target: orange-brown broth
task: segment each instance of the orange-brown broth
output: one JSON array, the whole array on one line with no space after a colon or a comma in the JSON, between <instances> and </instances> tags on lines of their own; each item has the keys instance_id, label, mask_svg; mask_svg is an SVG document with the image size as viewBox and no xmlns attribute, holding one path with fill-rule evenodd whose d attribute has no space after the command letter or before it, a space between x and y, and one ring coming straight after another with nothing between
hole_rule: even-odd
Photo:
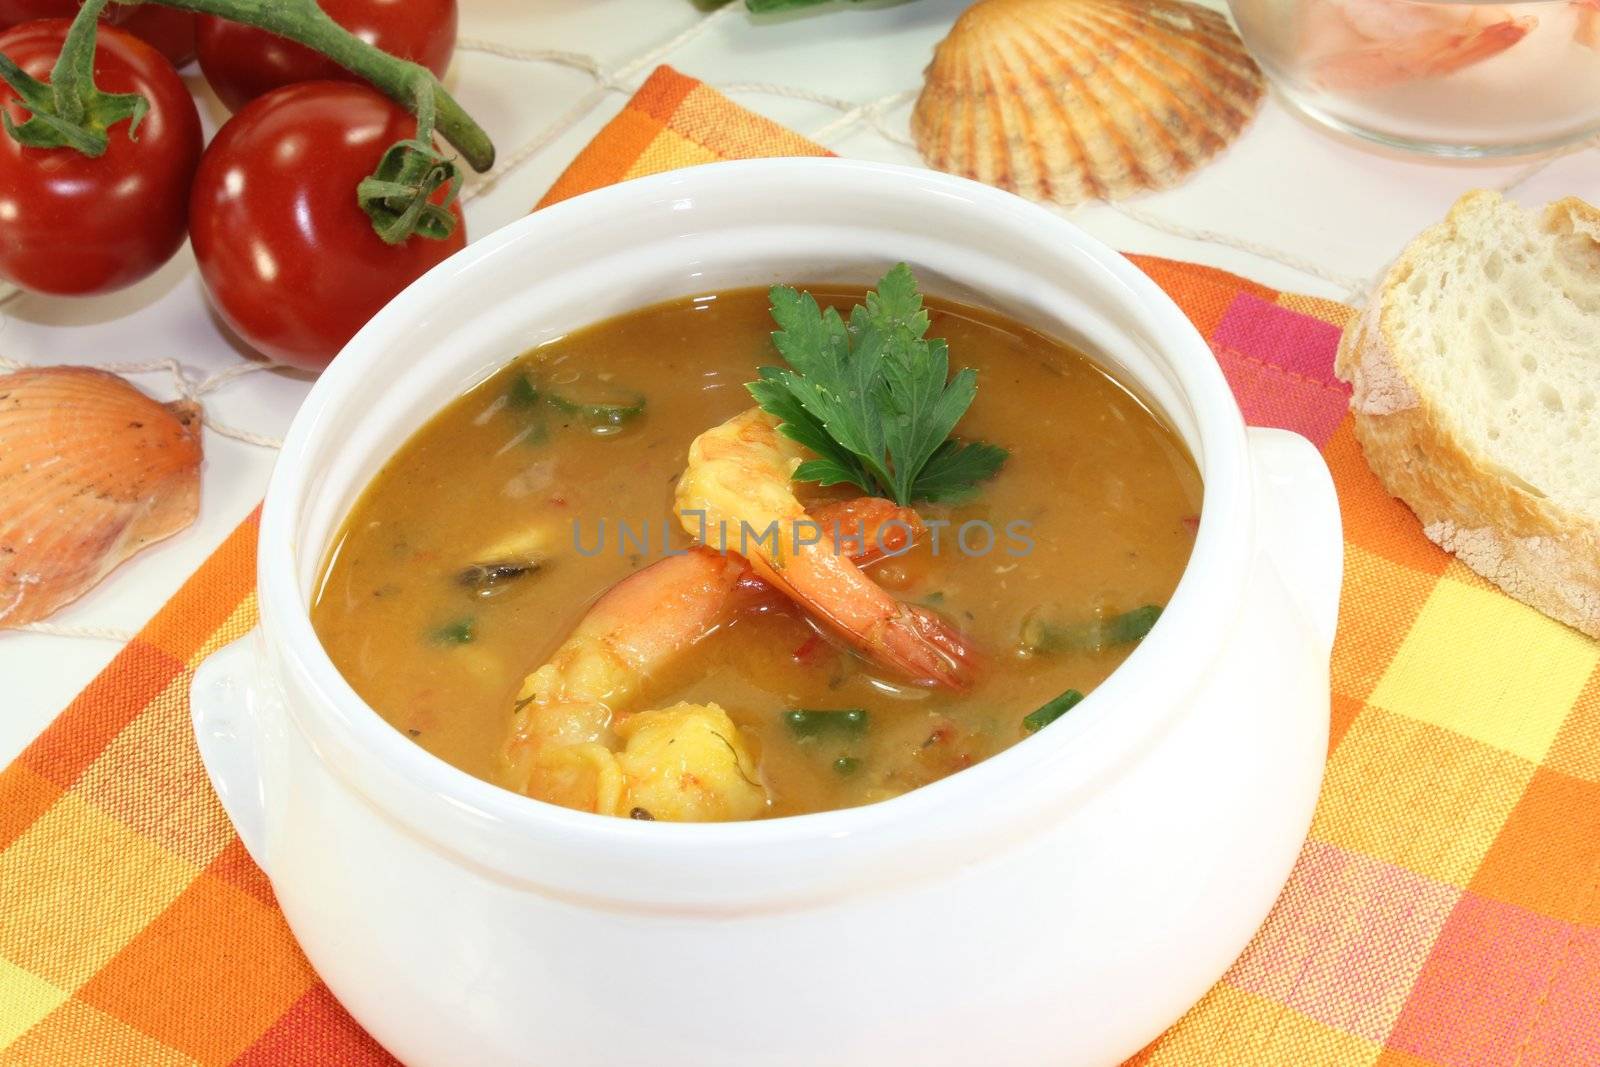
<instances>
[{"instance_id":1,"label":"orange-brown broth","mask_svg":"<svg viewBox=\"0 0 1600 1067\"><path fill-rule=\"evenodd\" d=\"M689 543L673 520L672 491L694 436L753 404L744 386L759 365L775 363L765 292L746 289L658 305L599 324L538 348L447 406L400 448L357 501L326 565L312 620L337 667L380 715L423 747L471 774L492 779L522 677L547 659L599 594L658 555L663 528L677 547ZM739 615L650 682L645 708L686 700L721 704L749 738L778 816L848 806L890 796L946 775L1023 739L1022 717L1065 689L1093 689L1126 657L1129 647L1094 653L1018 655L1018 633L1025 613L1040 606L1085 619L1168 600L1188 558L1201 497L1200 476L1183 446L1137 399L1082 354L989 312L931 299L932 334L948 339L953 367L970 366L978 372L979 393L958 432L1008 447L1012 457L972 501L956 506L921 505L923 517L951 520L936 557L927 538L906 556L876 564L869 572L902 599L932 603L968 634L982 654L977 683L961 694L908 686L829 643L806 664L794 656L814 632L798 614ZM551 425L542 444L527 436L527 415L505 400L513 379L532 365L545 381L606 382L645 395L647 410L612 436L598 437L579 424ZM485 546L535 526L550 529L558 549L549 565L484 600L455 579ZM866 736L795 740L780 715L794 708L868 708ZM955 527L975 518L994 525L996 546L986 558L953 552ZM650 552L618 551L616 521L650 526ZM1014 556L1004 527L1015 520L1030 522L1031 551ZM812 287L819 299L847 311L864 294L836 287ZM600 518L608 520L604 552L588 558L574 549L574 519L585 548L593 550ZM440 639L441 628L471 618L470 643ZM851 774L835 768L841 756L860 761Z\"/></svg>"}]
</instances>

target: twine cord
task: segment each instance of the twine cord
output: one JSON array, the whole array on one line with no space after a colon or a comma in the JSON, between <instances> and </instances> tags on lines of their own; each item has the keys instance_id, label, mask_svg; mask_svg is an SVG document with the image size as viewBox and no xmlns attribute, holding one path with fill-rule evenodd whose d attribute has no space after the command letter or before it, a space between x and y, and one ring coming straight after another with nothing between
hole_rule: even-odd
<instances>
[{"instance_id":1,"label":"twine cord","mask_svg":"<svg viewBox=\"0 0 1600 1067\"><path fill-rule=\"evenodd\" d=\"M243 362L203 377L173 358L139 363L115 362L82 365L120 375L166 373L178 398L192 401L199 406L203 425L219 435L257 446L276 450L282 448L282 439L220 423L211 417L202 398L239 378L258 372L279 369L288 369L289 365L270 361L255 361ZM40 365L0 356L0 369L13 370L36 368Z\"/></svg>"},{"instance_id":2,"label":"twine cord","mask_svg":"<svg viewBox=\"0 0 1600 1067\"><path fill-rule=\"evenodd\" d=\"M507 154L489 172L471 178L461 198L465 204L486 194L593 113L611 96L635 92L639 75L725 21L742 16L741 4L728 3L698 18L681 31L609 70L599 57L578 51L523 48L477 37L460 40L457 50L519 63L540 64L578 71L594 82L567 111ZM729 95L769 96L809 102L839 113L813 131L809 139L828 146L864 127L895 146L915 151L914 141L886 116L916 99L918 89L906 89L866 101L855 101L795 86L763 82L735 82L711 85ZM1362 304L1383 273L1362 279L1326 268L1314 260L1265 243L1175 222L1132 203L1112 203L1105 205L1134 222L1171 237L1237 250L1342 288L1346 303ZM204 428L218 435L265 449L281 449L283 439L214 420L202 399L239 379L263 371L283 369L285 365L264 361L245 361L209 374L170 358L142 363L103 363L98 368L120 374L166 374L178 396L199 404ZM1600 147L1600 137L1534 158L1497 188L1508 193L1522 186L1562 157ZM112 627L74 626L37 622L19 629L52 636L125 642L134 635ZM0 308L21 295L20 291L0 284ZM20 369L31 364L0 356L0 369Z\"/></svg>"}]
</instances>

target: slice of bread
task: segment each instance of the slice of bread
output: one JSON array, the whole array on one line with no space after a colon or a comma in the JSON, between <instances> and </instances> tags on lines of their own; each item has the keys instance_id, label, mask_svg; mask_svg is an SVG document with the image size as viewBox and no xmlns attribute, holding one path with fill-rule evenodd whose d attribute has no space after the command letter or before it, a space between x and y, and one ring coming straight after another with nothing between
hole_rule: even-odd
<instances>
[{"instance_id":1,"label":"slice of bread","mask_svg":"<svg viewBox=\"0 0 1600 1067\"><path fill-rule=\"evenodd\" d=\"M1518 599L1592 636L1600 637L1600 209L1570 198L1533 215L1494 192L1478 191L1459 199L1443 223L1420 234L1390 269L1367 309L1345 332L1336 361L1336 374L1353 386L1354 427L1370 465L1387 489L1417 512L1427 536Z\"/></svg>"}]
</instances>

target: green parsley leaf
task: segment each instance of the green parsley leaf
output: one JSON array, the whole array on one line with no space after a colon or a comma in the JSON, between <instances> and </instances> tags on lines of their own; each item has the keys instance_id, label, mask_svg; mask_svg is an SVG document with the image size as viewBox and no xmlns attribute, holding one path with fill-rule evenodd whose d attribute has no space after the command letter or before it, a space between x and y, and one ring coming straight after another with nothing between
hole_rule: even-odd
<instances>
[{"instance_id":1,"label":"green parsley leaf","mask_svg":"<svg viewBox=\"0 0 1600 1067\"><path fill-rule=\"evenodd\" d=\"M962 442L951 439L945 442L930 458L919 474L912 490L913 497L940 502L956 502L970 495L976 485L996 474L1009 455L1006 450L985 442Z\"/></svg>"},{"instance_id":2,"label":"green parsley leaf","mask_svg":"<svg viewBox=\"0 0 1600 1067\"><path fill-rule=\"evenodd\" d=\"M912 271L903 262L888 272L846 322L833 308L822 310L811 295L783 285L771 289L774 346L789 366L760 368L758 381L747 386L761 408L779 420L781 432L818 455L795 471L795 479L826 485L849 484L907 506L920 500L956 500L996 473L1009 453L985 442L961 442L950 436L977 394L976 373L966 368L950 377L947 343L925 337L930 321Z\"/></svg>"}]
</instances>

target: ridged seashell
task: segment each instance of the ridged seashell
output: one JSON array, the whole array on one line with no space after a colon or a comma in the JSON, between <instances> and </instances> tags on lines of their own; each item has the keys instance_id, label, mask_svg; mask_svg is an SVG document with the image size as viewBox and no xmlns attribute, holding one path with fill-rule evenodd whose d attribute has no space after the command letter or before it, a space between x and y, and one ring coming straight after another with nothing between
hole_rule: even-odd
<instances>
[{"instance_id":1,"label":"ridged seashell","mask_svg":"<svg viewBox=\"0 0 1600 1067\"><path fill-rule=\"evenodd\" d=\"M197 515L201 450L198 408L188 401L160 404L114 374L86 368L48 367L0 375L0 627L15 627L44 617L85 592L130 554L189 525Z\"/></svg>"},{"instance_id":2,"label":"ridged seashell","mask_svg":"<svg viewBox=\"0 0 1600 1067\"><path fill-rule=\"evenodd\" d=\"M1265 90L1261 74L1223 14L1179 0L980 0L962 15L936 50L911 118L911 131L929 165L1038 199L1070 204L1092 199L1113 199L1172 185L1231 143L1252 116Z\"/></svg>"}]
</instances>

